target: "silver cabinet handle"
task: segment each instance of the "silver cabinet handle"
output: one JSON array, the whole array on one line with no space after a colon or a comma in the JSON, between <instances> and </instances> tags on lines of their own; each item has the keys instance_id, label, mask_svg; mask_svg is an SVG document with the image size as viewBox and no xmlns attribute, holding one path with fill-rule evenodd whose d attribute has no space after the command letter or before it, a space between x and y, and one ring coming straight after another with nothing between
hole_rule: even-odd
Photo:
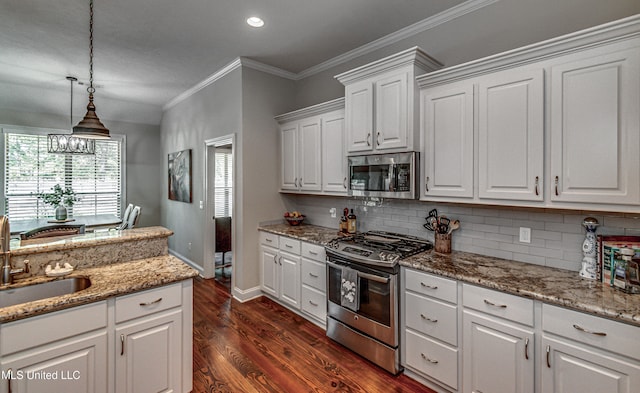
<instances>
[{"instance_id":1,"label":"silver cabinet handle","mask_svg":"<svg viewBox=\"0 0 640 393\"><path fill-rule=\"evenodd\" d=\"M389 282L389 278L385 277L378 276L358 271L357 273L358 277L364 278L375 282L383 283L385 284Z\"/></svg>"},{"instance_id":2,"label":"silver cabinet handle","mask_svg":"<svg viewBox=\"0 0 640 393\"><path fill-rule=\"evenodd\" d=\"M271 243L274 241L272 239L267 238L264 240L268 242Z\"/></svg>"},{"instance_id":3,"label":"silver cabinet handle","mask_svg":"<svg viewBox=\"0 0 640 393\"><path fill-rule=\"evenodd\" d=\"M426 356L422 353L421 354L422 359L423 359L433 364L436 364L440 362L437 360L431 359Z\"/></svg>"},{"instance_id":4,"label":"silver cabinet handle","mask_svg":"<svg viewBox=\"0 0 640 393\"><path fill-rule=\"evenodd\" d=\"M366 140L367 144L367 146L371 146L370 140L371 134L372 133L368 133L367 136Z\"/></svg>"},{"instance_id":5,"label":"silver cabinet handle","mask_svg":"<svg viewBox=\"0 0 640 393\"><path fill-rule=\"evenodd\" d=\"M529 358L528 352L529 338L525 338L525 359L528 360Z\"/></svg>"},{"instance_id":6,"label":"silver cabinet handle","mask_svg":"<svg viewBox=\"0 0 640 393\"><path fill-rule=\"evenodd\" d=\"M559 194L558 186L559 182L559 176L555 176L555 195L558 196Z\"/></svg>"},{"instance_id":7,"label":"silver cabinet handle","mask_svg":"<svg viewBox=\"0 0 640 393\"><path fill-rule=\"evenodd\" d=\"M316 307L319 305L313 302L314 301L309 300L309 304L310 304L315 307Z\"/></svg>"},{"instance_id":8,"label":"silver cabinet handle","mask_svg":"<svg viewBox=\"0 0 640 393\"><path fill-rule=\"evenodd\" d=\"M125 345L125 335L123 334L120 335L121 347L121 351L120 355L122 356L124 355Z\"/></svg>"},{"instance_id":9,"label":"silver cabinet handle","mask_svg":"<svg viewBox=\"0 0 640 393\"><path fill-rule=\"evenodd\" d=\"M308 250L309 254L314 255L318 255L318 253L310 250L309 251Z\"/></svg>"},{"instance_id":10,"label":"silver cabinet handle","mask_svg":"<svg viewBox=\"0 0 640 393\"><path fill-rule=\"evenodd\" d=\"M551 346L547 345L546 350L546 359L547 367L550 368L551 368L550 361L550 347Z\"/></svg>"},{"instance_id":11,"label":"silver cabinet handle","mask_svg":"<svg viewBox=\"0 0 640 393\"><path fill-rule=\"evenodd\" d=\"M347 183L346 185L347 181L347 177L344 177L343 182L343 186L346 190L347 188Z\"/></svg>"},{"instance_id":12,"label":"silver cabinet handle","mask_svg":"<svg viewBox=\"0 0 640 393\"><path fill-rule=\"evenodd\" d=\"M318 278L319 276L312 273L309 273L309 277L310 276L314 278Z\"/></svg>"},{"instance_id":13,"label":"silver cabinet handle","mask_svg":"<svg viewBox=\"0 0 640 393\"><path fill-rule=\"evenodd\" d=\"M162 297L159 298L153 301L149 302L147 302L139 303L140 306L149 306L158 303L162 301Z\"/></svg>"},{"instance_id":14,"label":"silver cabinet handle","mask_svg":"<svg viewBox=\"0 0 640 393\"><path fill-rule=\"evenodd\" d=\"M435 290L439 288L437 286L433 286L425 284L422 282L420 283L422 287Z\"/></svg>"},{"instance_id":15,"label":"silver cabinet handle","mask_svg":"<svg viewBox=\"0 0 640 393\"><path fill-rule=\"evenodd\" d=\"M490 306L492 306L498 308L507 308L507 305L501 304L496 304L485 299L484 298L484 303Z\"/></svg>"},{"instance_id":16,"label":"silver cabinet handle","mask_svg":"<svg viewBox=\"0 0 640 393\"><path fill-rule=\"evenodd\" d=\"M429 188L428 184L430 179L428 175L426 178L425 185L426 192L429 192Z\"/></svg>"},{"instance_id":17,"label":"silver cabinet handle","mask_svg":"<svg viewBox=\"0 0 640 393\"><path fill-rule=\"evenodd\" d=\"M299 180L299 187L301 188L303 184L303 180L302 176Z\"/></svg>"},{"instance_id":18,"label":"silver cabinet handle","mask_svg":"<svg viewBox=\"0 0 640 393\"><path fill-rule=\"evenodd\" d=\"M539 182L539 178L537 175L535 178L535 195L538 196L539 194L539 188L538 190Z\"/></svg>"},{"instance_id":19,"label":"silver cabinet handle","mask_svg":"<svg viewBox=\"0 0 640 393\"><path fill-rule=\"evenodd\" d=\"M278 265L282 265L282 258L284 257L280 256L279 259L278 263L280 264Z\"/></svg>"},{"instance_id":20,"label":"silver cabinet handle","mask_svg":"<svg viewBox=\"0 0 640 393\"><path fill-rule=\"evenodd\" d=\"M288 248L293 248L293 246L289 244L285 244L285 247Z\"/></svg>"},{"instance_id":21,"label":"silver cabinet handle","mask_svg":"<svg viewBox=\"0 0 640 393\"><path fill-rule=\"evenodd\" d=\"M432 319L428 317L427 318L424 314L420 314L421 318L428 321L433 323L437 323L439 321L436 319Z\"/></svg>"},{"instance_id":22,"label":"silver cabinet handle","mask_svg":"<svg viewBox=\"0 0 640 393\"><path fill-rule=\"evenodd\" d=\"M586 333L594 335L603 337L607 335L607 334L603 332L599 332L593 331L583 328L580 326L576 324L572 324L575 329L580 331Z\"/></svg>"},{"instance_id":23,"label":"silver cabinet handle","mask_svg":"<svg viewBox=\"0 0 640 393\"><path fill-rule=\"evenodd\" d=\"M377 146L380 146L380 140L379 142L380 132L377 132L376 143Z\"/></svg>"}]
</instances>

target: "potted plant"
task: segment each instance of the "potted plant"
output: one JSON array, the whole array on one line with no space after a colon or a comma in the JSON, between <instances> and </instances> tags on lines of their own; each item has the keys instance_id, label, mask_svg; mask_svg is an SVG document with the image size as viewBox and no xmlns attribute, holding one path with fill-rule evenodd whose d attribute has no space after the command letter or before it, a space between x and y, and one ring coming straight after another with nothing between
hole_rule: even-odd
<instances>
[{"instance_id":1,"label":"potted plant","mask_svg":"<svg viewBox=\"0 0 640 393\"><path fill-rule=\"evenodd\" d=\"M55 208L55 220L62 221L67 219L67 206L72 207L75 202L79 200L76 196L72 188L70 187L63 189L58 183L52 189L53 192L49 193L38 193L37 197L41 199L45 203Z\"/></svg>"}]
</instances>

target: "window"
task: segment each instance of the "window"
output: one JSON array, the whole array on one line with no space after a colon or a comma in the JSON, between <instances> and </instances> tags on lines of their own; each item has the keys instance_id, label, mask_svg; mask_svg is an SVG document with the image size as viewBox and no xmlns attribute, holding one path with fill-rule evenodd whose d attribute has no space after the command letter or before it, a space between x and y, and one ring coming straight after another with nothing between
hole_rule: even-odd
<instances>
[{"instance_id":1,"label":"window","mask_svg":"<svg viewBox=\"0 0 640 393\"><path fill-rule=\"evenodd\" d=\"M216 217L231 217L232 207L232 176L233 172L232 163L232 151L230 147L216 147L215 152L215 179L214 192L215 214Z\"/></svg>"},{"instance_id":2,"label":"window","mask_svg":"<svg viewBox=\"0 0 640 393\"><path fill-rule=\"evenodd\" d=\"M54 208L43 203L35 194L51 191L52 187L57 184L63 187L72 187L79 199L69 211L74 216L89 216L101 214L112 214L120 216L122 201L122 154L125 137L112 135L111 140L96 140L96 155L77 155L51 154L47 152L47 137L43 134L28 134L20 131L4 130L4 158L5 162L4 183L5 213L12 221L48 217L54 216Z\"/></svg>"}]
</instances>

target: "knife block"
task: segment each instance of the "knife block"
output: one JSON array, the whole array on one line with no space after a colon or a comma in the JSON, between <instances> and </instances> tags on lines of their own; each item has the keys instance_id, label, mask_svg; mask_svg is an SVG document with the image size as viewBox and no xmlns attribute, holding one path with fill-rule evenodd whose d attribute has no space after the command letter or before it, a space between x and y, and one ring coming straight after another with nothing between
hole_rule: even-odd
<instances>
[{"instance_id":1,"label":"knife block","mask_svg":"<svg viewBox=\"0 0 640 393\"><path fill-rule=\"evenodd\" d=\"M443 234L435 232L435 244L434 248L436 252L443 253L451 253L451 233Z\"/></svg>"}]
</instances>

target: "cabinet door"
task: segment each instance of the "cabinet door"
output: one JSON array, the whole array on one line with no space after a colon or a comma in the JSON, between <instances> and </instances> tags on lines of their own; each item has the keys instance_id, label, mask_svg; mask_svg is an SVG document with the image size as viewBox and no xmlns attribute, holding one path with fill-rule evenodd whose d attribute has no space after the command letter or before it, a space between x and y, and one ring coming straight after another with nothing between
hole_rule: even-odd
<instances>
[{"instance_id":1,"label":"cabinet door","mask_svg":"<svg viewBox=\"0 0 640 393\"><path fill-rule=\"evenodd\" d=\"M32 350L21 352L2 358L3 381L0 391L10 391L14 393L48 393L53 392L80 393L107 392L107 333L104 331L85 336L62 341ZM10 377L4 379L8 370L12 370Z\"/></svg>"},{"instance_id":2,"label":"cabinet door","mask_svg":"<svg viewBox=\"0 0 640 393\"><path fill-rule=\"evenodd\" d=\"M463 314L463 353L464 387L463 392L511 392L515 393L534 392L534 336L533 332L502 321L496 318L488 317L466 309Z\"/></svg>"},{"instance_id":3,"label":"cabinet door","mask_svg":"<svg viewBox=\"0 0 640 393\"><path fill-rule=\"evenodd\" d=\"M320 117L314 117L300 121L299 126L299 147L298 151L299 169L299 176L298 183L301 191L320 191L322 186L321 143L322 143L321 134L321 122Z\"/></svg>"},{"instance_id":4,"label":"cabinet door","mask_svg":"<svg viewBox=\"0 0 640 393\"><path fill-rule=\"evenodd\" d=\"M356 83L345 86L345 114L347 141L347 152L364 152L373 150L373 144L372 140L373 130L373 85L369 80Z\"/></svg>"},{"instance_id":5,"label":"cabinet door","mask_svg":"<svg viewBox=\"0 0 640 393\"><path fill-rule=\"evenodd\" d=\"M322 117L322 175L323 181L322 190L326 192L345 194L347 193L347 164L345 156L344 141L344 111L336 111Z\"/></svg>"},{"instance_id":6,"label":"cabinet door","mask_svg":"<svg viewBox=\"0 0 640 393\"><path fill-rule=\"evenodd\" d=\"M375 135L373 135L375 149L381 149L407 148L408 122L408 98L407 94L408 86L408 73L404 72L399 74L389 76L375 82L375 92L376 96L375 105Z\"/></svg>"},{"instance_id":7,"label":"cabinet door","mask_svg":"<svg viewBox=\"0 0 640 393\"><path fill-rule=\"evenodd\" d=\"M281 292L280 299L283 301L296 308L300 309L300 265L301 257L283 252L281 252L279 260L281 271Z\"/></svg>"},{"instance_id":8,"label":"cabinet door","mask_svg":"<svg viewBox=\"0 0 640 393\"><path fill-rule=\"evenodd\" d=\"M473 125L473 85L466 83L461 83L439 88L421 90L421 121L423 148L424 176L424 195L428 197L433 196L462 197L473 197L474 134Z\"/></svg>"},{"instance_id":9,"label":"cabinet door","mask_svg":"<svg viewBox=\"0 0 640 393\"><path fill-rule=\"evenodd\" d=\"M171 312L139 319L116 328L116 362L115 373L116 377L115 392L131 393L138 392L178 392L181 385L180 373L181 369L181 340L182 313L179 309Z\"/></svg>"},{"instance_id":10,"label":"cabinet door","mask_svg":"<svg viewBox=\"0 0 640 393\"><path fill-rule=\"evenodd\" d=\"M567 56L567 62L551 67L551 201L633 204L640 203L640 135L638 131L640 124L640 72L639 49L631 49L603 55L593 51L578 55Z\"/></svg>"},{"instance_id":11,"label":"cabinet door","mask_svg":"<svg viewBox=\"0 0 640 393\"><path fill-rule=\"evenodd\" d=\"M281 190L298 190L298 122L283 125L280 130L281 146Z\"/></svg>"},{"instance_id":12,"label":"cabinet door","mask_svg":"<svg viewBox=\"0 0 640 393\"><path fill-rule=\"evenodd\" d=\"M279 288L278 287L279 282L278 278L279 274L278 259L279 257L278 250L274 248L265 246L260 246L261 287L262 291L276 297L278 297Z\"/></svg>"},{"instance_id":13,"label":"cabinet door","mask_svg":"<svg viewBox=\"0 0 640 393\"><path fill-rule=\"evenodd\" d=\"M544 139L544 86L543 70L512 70L496 73L479 80L478 113L479 126L478 131L479 146L478 179L479 198L537 201L543 201L542 183L543 179Z\"/></svg>"},{"instance_id":14,"label":"cabinet door","mask_svg":"<svg viewBox=\"0 0 640 393\"><path fill-rule=\"evenodd\" d=\"M582 344L572 343L559 339L544 337L542 341L544 352L544 358L540 363L542 378L542 391L546 393L571 393L575 392L588 393L628 393L637 392L640 385L640 364L635 362L593 350Z\"/></svg>"}]
</instances>

